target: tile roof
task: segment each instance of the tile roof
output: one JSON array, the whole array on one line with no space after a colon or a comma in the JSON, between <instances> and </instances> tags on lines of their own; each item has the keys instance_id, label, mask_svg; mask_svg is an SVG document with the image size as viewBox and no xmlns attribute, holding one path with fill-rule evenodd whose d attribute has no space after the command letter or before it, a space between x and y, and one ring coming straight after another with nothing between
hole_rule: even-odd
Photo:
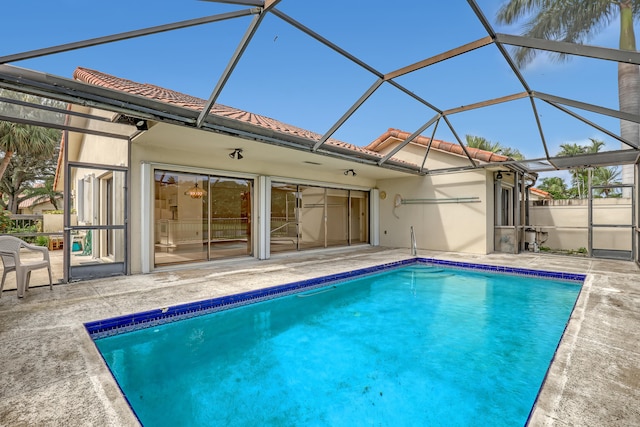
<instances>
[{"instance_id":1,"label":"tile roof","mask_svg":"<svg viewBox=\"0 0 640 427\"><path fill-rule=\"evenodd\" d=\"M79 66L74 73L74 78L83 82L144 97L166 103L199 111L203 109L206 104L205 100L155 85L146 83L140 83ZM267 129L308 139L314 141L320 140L322 135L263 116L216 103L212 106L210 113L215 115L256 125ZM327 140L325 144L380 158L384 157L379 152L386 144L390 138L405 140L412 134L391 128L364 148L331 138ZM467 150L471 158L487 162L496 162L508 160L507 157L483 150L468 147ZM464 152L460 145L452 143L434 139L431 148L438 150L464 156ZM429 142L430 138L419 136L412 141L425 147Z\"/></svg>"},{"instance_id":2,"label":"tile roof","mask_svg":"<svg viewBox=\"0 0 640 427\"><path fill-rule=\"evenodd\" d=\"M364 148L373 151L378 151L383 148L386 142L391 138L399 139L403 141L410 137L411 133L402 131L397 129L389 128L390 129ZM509 160L508 157L488 151L470 147L467 147L467 151L472 159L488 162L499 162ZM465 153L460 145L440 140L434 139L430 148L466 157ZM431 138L421 136L417 136L412 142L424 146L428 146Z\"/></svg>"},{"instance_id":3,"label":"tile roof","mask_svg":"<svg viewBox=\"0 0 640 427\"><path fill-rule=\"evenodd\" d=\"M549 192L533 187L530 188L531 193L535 194L546 199L552 199L553 197Z\"/></svg>"},{"instance_id":4,"label":"tile roof","mask_svg":"<svg viewBox=\"0 0 640 427\"><path fill-rule=\"evenodd\" d=\"M51 201L47 198L43 198L43 196L33 196L28 198L21 201L18 206L19 209L23 209L30 208L36 205L45 204ZM45 185L42 183L37 183L33 185L33 188L40 188ZM55 198L58 200L62 200L62 195Z\"/></svg>"},{"instance_id":5,"label":"tile roof","mask_svg":"<svg viewBox=\"0 0 640 427\"><path fill-rule=\"evenodd\" d=\"M29 198L28 198L21 201L18 206L19 209L23 209L30 208L37 205L49 203L50 201L48 198L44 199L40 196L34 196ZM56 197L57 200L62 200L62 197Z\"/></svg>"},{"instance_id":6,"label":"tile roof","mask_svg":"<svg viewBox=\"0 0 640 427\"><path fill-rule=\"evenodd\" d=\"M207 100L195 97L148 83L140 83L79 66L74 72L74 79L87 83L140 96L170 104L199 111L205 107ZM318 142L323 136L314 132L290 125L268 117L248 112L217 103L212 106L210 113L219 116L252 124L275 131L309 139ZM330 138L324 144L347 149L377 157L382 157L380 154L351 144Z\"/></svg>"}]
</instances>

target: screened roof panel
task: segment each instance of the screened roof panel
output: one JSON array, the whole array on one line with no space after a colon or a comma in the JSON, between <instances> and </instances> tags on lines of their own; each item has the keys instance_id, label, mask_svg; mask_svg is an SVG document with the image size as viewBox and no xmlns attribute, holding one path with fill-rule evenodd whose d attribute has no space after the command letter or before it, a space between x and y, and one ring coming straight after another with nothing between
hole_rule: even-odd
<instances>
[{"instance_id":1,"label":"screened roof panel","mask_svg":"<svg viewBox=\"0 0 640 427\"><path fill-rule=\"evenodd\" d=\"M0 62L69 78L77 67L87 67L125 79L152 84L202 98L202 105L221 103L327 137L331 136L361 148L390 127L413 133L440 112L454 127L450 130L442 119L435 137L457 143L455 136L476 135L518 149L528 157L554 156L562 143L600 138L605 142L605 153L617 150L620 116L630 123L640 120L639 114L618 113L617 59L640 64L640 54L616 51L618 29L615 23L603 27L584 47L521 37L523 21L513 25L499 24L495 16L503 0L454 1L428 4L414 0L401 0L392 4L378 0L346 5L342 0L328 0L310 8L307 3L285 0L263 3L259 1L193 1L160 3L149 0L137 1L135 9L145 13L131 13L131 3L118 0L109 3L109 7L62 7L58 4L28 0L17 7L8 7L6 23L0 30L0 37L11 42L0 45ZM160 105L156 102L89 87L62 89L46 75L38 76L35 90L22 80L0 77L0 87L48 94L54 99L81 104L86 101L117 113L153 119L181 121L190 126L237 127L238 133L256 130L248 124L213 115ZM514 44L535 47L539 53L528 66L519 70L513 66ZM130 125L103 124L104 120L86 117L92 131L114 126L117 135L130 135ZM564 62L556 62L543 49L579 53ZM38 31L53 22L65 31ZM268 131L265 139L279 139L281 135ZM619 161L632 161L632 155L618 156ZM531 108L530 96L534 98L537 111ZM421 135L431 137L431 127ZM615 58L611 61L584 57ZM542 127L542 138L535 119ZM18 119L25 111L12 115ZM506 103L503 97L515 97Z\"/></svg>"},{"instance_id":2,"label":"screened roof panel","mask_svg":"<svg viewBox=\"0 0 640 427\"><path fill-rule=\"evenodd\" d=\"M622 148L622 143L610 134L620 136L620 120L599 114L558 104L554 105L544 101L536 100L541 123L544 128L556 129L556 131L545 133L550 156L556 156L561 153L563 144L577 144L583 146L591 145L594 139L605 143L599 151L607 151L618 150Z\"/></svg>"},{"instance_id":3,"label":"screened roof panel","mask_svg":"<svg viewBox=\"0 0 640 427\"><path fill-rule=\"evenodd\" d=\"M223 89L217 102L247 111L267 116L323 135L362 95L376 81L377 77L320 42L273 16L266 16ZM203 98L209 98L209 92Z\"/></svg>"},{"instance_id":4,"label":"screened roof panel","mask_svg":"<svg viewBox=\"0 0 640 427\"><path fill-rule=\"evenodd\" d=\"M614 109L618 109L618 66L617 62L575 56L562 63L550 62L548 58L538 61L522 70L522 74L532 88L537 92L541 92Z\"/></svg>"},{"instance_id":5,"label":"screened roof panel","mask_svg":"<svg viewBox=\"0 0 640 427\"><path fill-rule=\"evenodd\" d=\"M509 101L481 108L461 112L450 116L450 120L455 129L464 129L464 133L459 136L464 139L465 135L470 135L484 138L494 143L498 143L502 146L517 149L527 158L537 158L544 157L545 153L539 130L536 124L530 100L527 96L523 98ZM446 135L438 133L440 139L451 140ZM508 127L504 125L506 121L510 122Z\"/></svg>"},{"instance_id":6,"label":"screened roof panel","mask_svg":"<svg viewBox=\"0 0 640 427\"><path fill-rule=\"evenodd\" d=\"M127 139L133 135L137 128L130 123L118 123L116 114L99 110L91 112L88 108L77 106L73 107L68 103L45 97L32 95L5 89L0 89L0 120L11 121L28 125L58 129L81 130L86 133L121 139Z\"/></svg>"},{"instance_id":7,"label":"screened roof panel","mask_svg":"<svg viewBox=\"0 0 640 427\"><path fill-rule=\"evenodd\" d=\"M124 32L243 9L248 8L234 5L201 1L160 2L153 0L136 0L135 4L127 0L111 0L107 3L81 5L71 2L43 2L39 0L22 0L18 3L7 5L4 10L6 17L10 17L0 29L0 37L11 42L0 45L0 55L4 55L116 34ZM40 27L43 31L34 31Z\"/></svg>"},{"instance_id":8,"label":"screened roof panel","mask_svg":"<svg viewBox=\"0 0 640 427\"><path fill-rule=\"evenodd\" d=\"M409 88L435 106L442 110L447 110L483 101L523 92L525 90L494 46L488 45L455 57L439 62L394 79L399 83Z\"/></svg>"},{"instance_id":9,"label":"screened roof panel","mask_svg":"<svg viewBox=\"0 0 640 427\"><path fill-rule=\"evenodd\" d=\"M283 0L279 3L277 8L373 67L383 74L485 36L487 35L464 0L455 0L441 5L410 0L399 0L392 3L381 0L351 2L347 5L343 0L326 0L316 7L309 7L309 3ZM322 13L318 13L318 8L322 8Z\"/></svg>"},{"instance_id":10,"label":"screened roof panel","mask_svg":"<svg viewBox=\"0 0 640 427\"><path fill-rule=\"evenodd\" d=\"M379 89L375 91L365 103L351 115L348 119L336 132L333 137L343 141L348 141L359 146L366 146L388 130L390 122L394 127L408 131L412 133L434 117L435 111L388 83L383 83Z\"/></svg>"}]
</instances>

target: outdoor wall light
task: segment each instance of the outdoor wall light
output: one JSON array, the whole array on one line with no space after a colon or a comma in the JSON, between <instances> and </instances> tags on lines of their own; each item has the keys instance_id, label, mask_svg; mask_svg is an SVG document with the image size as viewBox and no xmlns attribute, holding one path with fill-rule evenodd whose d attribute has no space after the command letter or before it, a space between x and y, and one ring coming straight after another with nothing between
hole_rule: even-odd
<instances>
[{"instance_id":1,"label":"outdoor wall light","mask_svg":"<svg viewBox=\"0 0 640 427\"><path fill-rule=\"evenodd\" d=\"M134 123L138 131L144 131L148 130L148 124L146 120L140 119L141 120L136 120L135 123Z\"/></svg>"},{"instance_id":2,"label":"outdoor wall light","mask_svg":"<svg viewBox=\"0 0 640 427\"><path fill-rule=\"evenodd\" d=\"M504 176L503 174L505 174L507 176L511 176L510 171L504 171L498 170L496 176L495 174L495 179L498 180L502 180Z\"/></svg>"},{"instance_id":3,"label":"outdoor wall light","mask_svg":"<svg viewBox=\"0 0 640 427\"><path fill-rule=\"evenodd\" d=\"M353 175L351 176L355 176L357 175L355 171L353 170L355 169L349 169L344 171L344 175L349 175L350 172Z\"/></svg>"},{"instance_id":4,"label":"outdoor wall light","mask_svg":"<svg viewBox=\"0 0 640 427\"><path fill-rule=\"evenodd\" d=\"M239 148L235 148L234 151L229 154L229 157L233 159L237 158L239 160L243 159L243 155L242 154L243 150Z\"/></svg>"}]
</instances>

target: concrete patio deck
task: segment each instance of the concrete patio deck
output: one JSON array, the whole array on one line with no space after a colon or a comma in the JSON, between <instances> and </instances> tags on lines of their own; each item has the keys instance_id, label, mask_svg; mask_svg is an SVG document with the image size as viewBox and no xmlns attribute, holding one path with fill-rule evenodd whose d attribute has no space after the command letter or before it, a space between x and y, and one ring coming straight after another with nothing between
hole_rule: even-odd
<instances>
[{"instance_id":1,"label":"concrete patio deck","mask_svg":"<svg viewBox=\"0 0 640 427\"><path fill-rule=\"evenodd\" d=\"M67 284L31 288L24 299L16 299L16 290L4 291L0 303L0 426L134 426L138 423L83 326L84 322L210 298L410 258L408 250L360 247L343 250L318 251L275 256L270 260L233 260L180 268L144 275L125 276ZM635 263L537 254L506 255L502 254L476 255L419 251L419 256L499 265L588 274L587 278L532 415L530 426L640 426L640 272ZM31 284L38 285L45 283L34 276Z\"/></svg>"}]
</instances>

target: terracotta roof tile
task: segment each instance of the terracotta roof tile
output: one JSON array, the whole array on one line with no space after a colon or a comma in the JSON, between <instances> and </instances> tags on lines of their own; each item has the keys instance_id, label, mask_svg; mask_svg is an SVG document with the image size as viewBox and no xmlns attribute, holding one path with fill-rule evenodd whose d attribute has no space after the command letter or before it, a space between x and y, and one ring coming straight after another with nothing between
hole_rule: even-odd
<instances>
[{"instance_id":1,"label":"terracotta roof tile","mask_svg":"<svg viewBox=\"0 0 640 427\"><path fill-rule=\"evenodd\" d=\"M139 83L82 67L78 67L74 73L74 78L87 83L144 97L186 108L200 111L206 104L206 100L147 83ZM252 124L283 133L305 138L314 141L319 141L322 135L263 116L220 104L214 104L210 110L211 114ZM364 148L331 138L327 139L326 144L381 158L380 150L389 143L391 138L404 140L411 135L407 132L391 128ZM468 148L467 150L472 158L488 162L504 161L509 158L483 150ZM432 148L458 155L465 156L463 149L457 144L434 139L432 144ZM412 141L425 146L429 143L430 138L419 136Z\"/></svg>"},{"instance_id":2,"label":"terracotta roof tile","mask_svg":"<svg viewBox=\"0 0 640 427\"><path fill-rule=\"evenodd\" d=\"M28 198L21 201L18 206L19 209L24 209L29 208L36 205L44 204L50 202L49 198L44 198L41 196L33 196ZM33 188L40 188L44 186L44 183L37 183L33 185ZM58 197L55 198L62 200L62 196Z\"/></svg>"},{"instance_id":3,"label":"terracotta roof tile","mask_svg":"<svg viewBox=\"0 0 640 427\"><path fill-rule=\"evenodd\" d=\"M549 199L551 199L553 198L551 194L549 192L533 187L531 187L530 190L532 193L536 194L541 197Z\"/></svg>"},{"instance_id":4,"label":"terracotta roof tile","mask_svg":"<svg viewBox=\"0 0 640 427\"><path fill-rule=\"evenodd\" d=\"M404 141L412 134L396 129L390 128L383 134L366 147L367 150L377 151L383 148L385 142L391 138L398 139ZM471 158L487 162L498 162L510 160L508 157L484 150L476 149L478 148L467 147L467 151ZM431 147L438 150L462 156L466 156L463 149L459 144L433 139ZM431 138L422 136L418 136L411 142L426 146L428 145Z\"/></svg>"},{"instance_id":5,"label":"terracotta roof tile","mask_svg":"<svg viewBox=\"0 0 640 427\"><path fill-rule=\"evenodd\" d=\"M206 104L206 100L181 93L152 84L136 82L79 66L75 71L73 77L83 82L144 97L171 104L195 110L202 110ZM241 110L221 104L214 104L209 113L216 115L249 123L268 129L309 139L316 142L321 139L322 135L294 126L286 124L275 119ZM344 148L381 158L380 154L360 147L331 138L328 138L326 144Z\"/></svg>"}]
</instances>

